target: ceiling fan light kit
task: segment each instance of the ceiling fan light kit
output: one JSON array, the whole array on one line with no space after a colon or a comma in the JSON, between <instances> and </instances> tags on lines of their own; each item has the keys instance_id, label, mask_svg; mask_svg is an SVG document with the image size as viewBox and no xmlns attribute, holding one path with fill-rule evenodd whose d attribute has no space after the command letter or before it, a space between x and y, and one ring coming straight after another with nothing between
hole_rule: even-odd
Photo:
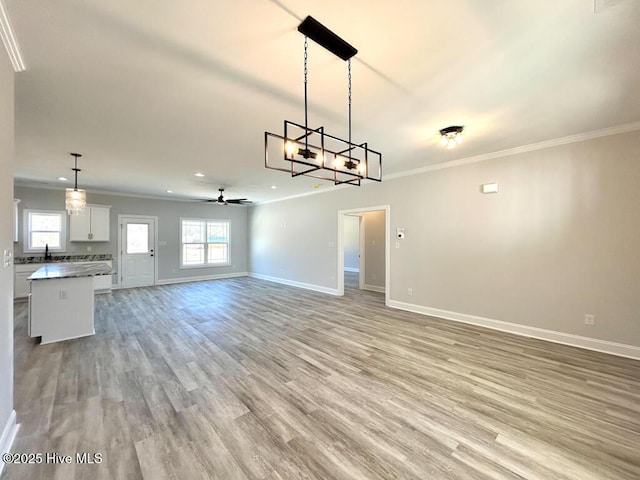
<instances>
[{"instance_id":1,"label":"ceiling fan light kit","mask_svg":"<svg viewBox=\"0 0 640 480\"><path fill-rule=\"evenodd\" d=\"M369 148L367 142L358 144L352 142L351 127L351 58L357 54L356 49L309 15L298 27L298 31L305 36L304 47L304 108L305 120L303 125L285 119L283 135L266 132L264 137L265 157L265 167L271 169L290 173L292 177L303 175L332 182L336 185L345 184L360 186L362 180L367 179L382 182L382 154ZM308 72L308 42L309 38L332 53L348 63L348 140L325 133L323 125L312 129L308 125L308 99L307 94ZM273 155L268 155L271 149Z\"/></svg>"},{"instance_id":2,"label":"ceiling fan light kit","mask_svg":"<svg viewBox=\"0 0 640 480\"><path fill-rule=\"evenodd\" d=\"M214 203L222 205L226 205L231 204L239 205L252 204L253 202L245 198L229 199L225 199L223 195L224 188L219 188L220 195L215 199L210 199L205 201L209 203Z\"/></svg>"}]
</instances>

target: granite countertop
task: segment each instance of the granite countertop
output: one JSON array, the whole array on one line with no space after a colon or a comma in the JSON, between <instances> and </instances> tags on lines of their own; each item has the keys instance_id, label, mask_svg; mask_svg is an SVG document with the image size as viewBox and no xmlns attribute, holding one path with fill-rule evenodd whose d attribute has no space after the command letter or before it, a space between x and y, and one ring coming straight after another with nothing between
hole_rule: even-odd
<instances>
[{"instance_id":1,"label":"granite countertop","mask_svg":"<svg viewBox=\"0 0 640 480\"><path fill-rule=\"evenodd\" d=\"M48 261L45 261L44 256L14 257L14 263L15 265L24 264L55 263L80 262L103 261L109 261L113 260L112 254L95 254L91 255L57 255L50 257Z\"/></svg>"},{"instance_id":2,"label":"granite countertop","mask_svg":"<svg viewBox=\"0 0 640 480\"><path fill-rule=\"evenodd\" d=\"M102 275L111 275L113 272L111 267L103 263L97 263L86 262L82 263L66 264L62 263L45 265L28 277L28 280L35 280L54 279L69 278L86 277Z\"/></svg>"}]
</instances>

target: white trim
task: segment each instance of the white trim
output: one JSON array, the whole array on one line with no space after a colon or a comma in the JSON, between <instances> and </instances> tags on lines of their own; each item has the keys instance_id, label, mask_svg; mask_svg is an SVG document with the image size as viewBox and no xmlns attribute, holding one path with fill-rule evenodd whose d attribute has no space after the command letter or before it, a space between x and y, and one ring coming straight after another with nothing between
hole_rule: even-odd
<instances>
[{"instance_id":1,"label":"white trim","mask_svg":"<svg viewBox=\"0 0 640 480\"><path fill-rule=\"evenodd\" d=\"M129 288L127 287L122 287L122 246L122 235L123 219L128 218L136 220L152 220L154 227L154 274L153 285L158 284L158 217L154 216L133 214L118 214L117 227L117 260L118 268L116 285L112 285L112 289ZM147 287L152 285L143 285Z\"/></svg>"},{"instance_id":2,"label":"white trim","mask_svg":"<svg viewBox=\"0 0 640 480\"><path fill-rule=\"evenodd\" d=\"M391 282L391 264L390 260L391 242L390 204L378 206L364 207L338 211L337 248L337 272L343 272L344 268L344 216L375 211L384 211L385 215L385 305L389 305L390 300ZM340 296L344 296L344 274L339 274L337 280L336 294ZM365 250L360 250L361 259ZM361 277L364 277L364 268L361 272Z\"/></svg>"},{"instance_id":3,"label":"white trim","mask_svg":"<svg viewBox=\"0 0 640 480\"><path fill-rule=\"evenodd\" d=\"M40 341L39 345L53 344L54 343L70 340L86 337L95 335L95 328L91 333L87 333L75 336L70 337L66 337L62 339L56 339L45 341Z\"/></svg>"},{"instance_id":4,"label":"white trim","mask_svg":"<svg viewBox=\"0 0 640 480\"><path fill-rule=\"evenodd\" d=\"M56 215L60 216L61 223L59 235L60 247L56 248L50 247L49 252L63 253L67 252L67 242L68 218L68 213L64 210L49 210L43 209L25 208L23 211L23 254L44 253L46 248L31 247L31 221L30 216L33 214Z\"/></svg>"},{"instance_id":5,"label":"white trim","mask_svg":"<svg viewBox=\"0 0 640 480\"><path fill-rule=\"evenodd\" d=\"M20 425L16 423L16 411L12 410L3 429L2 434L0 437L0 456L5 453L10 452L13 443L15 439L20 426ZM5 462L0 461L0 474L2 474L3 469Z\"/></svg>"},{"instance_id":6,"label":"white trim","mask_svg":"<svg viewBox=\"0 0 640 480\"><path fill-rule=\"evenodd\" d=\"M235 272L233 273L211 275L188 277L176 278L164 279L156 281L156 285L164 285L195 282L222 279L241 277L249 276L248 272Z\"/></svg>"},{"instance_id":7,"label":"white trim","mask_svg":"<svg viewBox=\"0 0 640 480\"><path fill-rule=\"evenodd\" d=\"M364 290L381 293L386 293L386 291L385 287L371 285L365 284L362 289Z\"/></svg>"},{"instance_id":8,"label":"white trim","mask_svg":"<svg viewBox=\"0 0 640 480\"><path fill-rule=\"evenodd\" d=\"M623 344L587 337L535 327L507 322L493 319L428 307L396 301L390 301L389 307L458 322L470 324L521 336L535 338L552 342L634 359L640 360L640 347L631 345Z\"/></svg>"},{"instance_id":9,"label":"white trim","mask_svg":"<svg viewBox=\"0 0 640 480\"><path fill-rule=\"evenodd\" d=\"M225 219L186 217L180 217L179 222L179 268L182 269L203 268L220 267L227 267L231 266L231 235L232 223L230 219ZM185 244L183 241L183 225L185 221L198 222L204 223L205 235L205 241L201 242L187 243L189 244L204 245L204 263L202 264L187 265L183 263L183 247ZM208 225L210 223L226 223L227 227L227 242L207 242L206 240ZM226 262L220 263L208 263L208 250L207 246L210 244L227 245L227 258Z\"/></svg>"},{"instance_id":10,"label":"white trim","mask_svg":"<svg viewBox=\"0 0 640 480\"><path fill-rule=\"evenodd\" d=\"M385 180L390 180L459 166L525 153L593 139L597 138L640 130L640 121L602 129L530 144L484 154L459 159L427 166L387 175L385 176Z\"/></svg>"},{"instance_id":11,"label":"white trim","mask_svg":"<svg viewBox=\"0 0 640 480\"><path fill-rule=\"evenodd\" d=\"M344 270L345 272L358 273L360 272L360 269L356 267L344 267Z\"/></svg>"},{"instance_id":12,"label":"white trim","mask_svg":"<svg viewBox=\"0 0 640 480\"><path fill-rule=\"evenodd\" d=\"M365 219L364 215L358 215L359 221L359 270L358 288L363 289L366 282L366 256L365 258L366 250L366 240Z\"/></svg>"},{"instance_id":13,"label":"white trim","mask_svg":"<svg viewBox=\"0 0 640 480\"><path fill-rule=\"evenodd\" d=\"M26 70L23 58L7 12L2 0L0 0L0 36L6 49L8 55L13 67L14 71L18 73Z\"/></svg>"},{"instance_id":14,"label":"white trim","mask_svg":"<svg viewBox=\"0 0 640 480\"><path fill-rule=\"evenodd\" d=\"M338 295L338 291L336 289L300 282L295 281L282 278L276 277L250 272L248 275L253 278L269 281L282 284L305 289L319 292L332 295Z\"/></svg>"},{"instance_id":15,"label":"white trim","mask_svg":"<svg viewBox=\"0 0 640 480\"><path fill-rule=\"evenodd\" d=\"M640 121L638 121L587 132L534 143L517 147L459 159L418 168L385 175L383 181L391 180L428 172L440 170L499 158L528 152L550 148L557 146L589 140L597 138L640 130ZM317 190L270 200L256 202L251 206L257 206L318 194L334 192L338 189L351 187L348 185L331 186L331 189ZM363 185L369 185L374 183L366 183Z\"/></svg>"}]
</instances>

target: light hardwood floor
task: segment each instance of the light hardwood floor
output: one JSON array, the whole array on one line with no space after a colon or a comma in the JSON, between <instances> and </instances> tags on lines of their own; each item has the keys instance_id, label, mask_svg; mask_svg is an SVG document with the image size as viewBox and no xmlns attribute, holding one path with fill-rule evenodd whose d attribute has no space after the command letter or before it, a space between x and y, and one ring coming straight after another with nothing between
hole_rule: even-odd
<instances>
[{"instance_id":1,"label":"light hardwood floor","mask_svg":"<svg viewBox=\"0 0 640 480\"><path fill-rule=\"evenodd\" d=\"M15 403L21 427L14 452L101 452L104 460L100 465L7 465L1 479L288 479L612 479L640 479L640 362L385 308L382 295L350 289L340 298L249 278L124 290L96 297L96 336L41 347L26 335L26 305L16 305L15 350Z\"/></svg>"}]
</instances>

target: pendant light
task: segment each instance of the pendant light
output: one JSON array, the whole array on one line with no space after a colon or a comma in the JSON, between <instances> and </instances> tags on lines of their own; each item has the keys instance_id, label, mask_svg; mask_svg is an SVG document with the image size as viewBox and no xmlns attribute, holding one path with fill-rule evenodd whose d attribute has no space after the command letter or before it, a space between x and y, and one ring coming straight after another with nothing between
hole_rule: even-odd
<instances>
[{"instance_id":1,"label":"pendant light","mask_svg":"<svg viewBox=\"0 0 640 480\"><path fill-rule=\"evenodd\" d=\"M77 165L78 159L82 155L78 153L71 153L70 155L74 157L75 161L73 170L75 175L75 184L73 189L69 188L66 189L65 202L65 207L69 215L77 215L82 213L86 207L86 191L78 188L77 176L80 170Z\"/></svg>"},{"instance_id":2,"label":"pendant light","mask_svg":"<svg viewBox=\"0 0 640 480\"><path fill-rule=\"evenodd\" d=\"M284 120L284 134L280 135L272 132L264 132L265 168L287 172L293 177L302 175L332 182L336 185L345 184L360 186L362 180L382 181L382 154L368 147L367 142L355 144L352 138L352 85L351 58L357 54L357 50L333 32L309 15L298 27L298 31L304 35L304 61L303 65L304 85L304 124L299 124L288 120ZM309 126L308 109L308 38L347 63L348 111L348 138L345 139L326 133L323 126L315 127ZM272 156L268 155L272 145Z\"/></svg>"}]
</instances>

